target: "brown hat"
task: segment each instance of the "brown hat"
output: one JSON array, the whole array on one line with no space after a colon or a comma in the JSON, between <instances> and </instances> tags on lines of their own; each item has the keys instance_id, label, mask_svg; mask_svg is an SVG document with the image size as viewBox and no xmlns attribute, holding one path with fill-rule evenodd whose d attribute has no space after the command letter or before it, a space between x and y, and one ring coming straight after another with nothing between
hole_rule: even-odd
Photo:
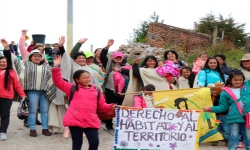
<instances>
[{"instance_id":1,"label":"brown hat","mask_svg":"<svg viewBox=\"0 0 250 150\"><path fill-rule=\"evenodd\" d=\"M239 59L239 61L250 60L250 53L247 53L246 55L245 53L241 59Z\"/></svg>"}]
</instances>

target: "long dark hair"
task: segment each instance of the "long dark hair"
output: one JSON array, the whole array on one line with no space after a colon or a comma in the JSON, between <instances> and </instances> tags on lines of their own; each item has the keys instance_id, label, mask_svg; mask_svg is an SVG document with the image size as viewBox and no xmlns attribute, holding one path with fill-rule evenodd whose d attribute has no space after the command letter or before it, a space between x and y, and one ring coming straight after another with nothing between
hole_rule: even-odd
<instances>
[{"instance_id":1,"label":"long dark hair","mask_svg":"<svg viewBox=\"0 0 250 150\"><path fill-rule=\"evenodd\" d=\"M225 81L224 75L220 67L218 60L214 57L208 57L207 61L206 61L203 69L201 70L203 70L207 73L211 71L211 69L208 65L209 61L212 59L216 60L217 64L216 68L215 69L220 75L220 77L224 83ZM207 71L208 68L209 71Z\"/></svg>"},{"instance_id":2,"label":"long dark hair","mask_svg":"<svg viewBox=\"0 0 250 150\"><path fill-rule=\"evenodd\" d=\"M151 55L149 56L147 56L144 60L141 65L141 67L145 67L148 68L147 64L145 63L150 59L151 59L155 61L156 63L156 64L154 68L158 67L158 62L155 56Z\"/></svg>"},{"instance_id":3,"label":"long dark hair","mask_svg":"<svg viewBox=\"0 0 250 150\"><path fill-rule=\"evenodd\" d=\"M79 89L78 82L77 84L76 79L79 79L82 73L88 73L89 75L89 72L85 70L78 70L74 72L73 77L74 80L76 84L76 89L74 90L78 91Z\"/></svg>"},{"instance_id":4,"label":"long dark hair","mask_svg":"<svg viewBox=\"0 0 250 150\"><path fill-rule=\"evenodd\" d=\"M6 90L10 90L10 86L11 84L9 83L12 83L12 78L10 74L10 70L12 70L12 68L11 64L7 58L2 56L0 56L0 60L5 59L6 59L7 65L7 66L5 70L4 83L4 87Z\"/></svg>"},{"instance_id":5,"label":"long dark hair","mask_svg":"<svg viewBox=\"0 0 250 150\"><path fill-rule=\"evenodd\" d=\"M243 77L243 83L245 79L245 77L242 71L238 69L235 69L230 72L232 73L230 73L225 85L226 86L232 86L232 80L234 76L238 75Z\"/></svg>"},{"instance_id":6,"label":"long dark hair","mask_svg":"<svg viewBox=\"0 0 250 150\"><path fill-rule=\"evenodd\" d=\"M193 88L194 82L196 75L192 72L192 68L188 66L185 66L181 68L180 73L182 76L182 71L185 69L189 71L190 71L191 74L190 75L188 78L190 88Z\"/></svg>"}]
</instances>

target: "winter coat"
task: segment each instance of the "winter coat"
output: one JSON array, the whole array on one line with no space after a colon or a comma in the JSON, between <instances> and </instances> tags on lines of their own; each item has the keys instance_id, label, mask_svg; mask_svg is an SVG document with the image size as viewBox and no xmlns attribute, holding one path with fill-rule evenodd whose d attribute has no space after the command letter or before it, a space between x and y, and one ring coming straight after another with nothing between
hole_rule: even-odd
<instances>
[{"instance_id":1,"label":"winter coat","mask_svg":"<svg viewBox=\"0 0 250 150\"><path fill-rule=\"evenodd\" d=\"M230 95L230 94L225 91L225 89L224 88L220 96L220 98L219 105L217 106L211 107L212 112L219 113L224 112L228 110L227 120L229 124L237 123L241 123L245 122L243 116L245 116L247 112L250 112L250 80L249 80L245 82L245 83L241 88L241 93L240 98L236 100L236 102L233 99ZM241 114L237 107L236 103L237 102L241 102L244 103L242 116ZM234 94L232 91L229 93Z\"/></svg>"},{"instance_id":2,"label":"winter coat","mask_svg":"<svg viewBox=\"0 0 250 150\"><path fill-rule=\"evenodd\" d=\"M232 68L231 68L225 64L224 63L221 67L221 69L223 73L224 74L228 76L229 76L230 72L231 72Z\"/></svg>"},{"instance_id":3,"label":"winter coat","mask_svg":"<svg viewBox=\"0 0 250 150\"><path fill-rule=\"evenodd\" d=\"M201 69L201 67L199 65L200 62L203 66L204 67L206 61L202 61L200 58L196 58L196 59L193 64L194 68L193 66L192 72L195 72L193 73L198 74Z\"/></svg>"},{"instance_id":4,"label":"winter coat","mask_svg":"<svg viewBox=\"0 0 250 150\"><path fill-rule=\"evenodd\" d=\"M140 95L135 95L134 98L134 107L139 108L154 108L155 106L153 99L153 98L152 96L144 95L143 97L143 94L138 94Z\"/></svg>"},{"instance_id":5,"label":"winter coat","mask_svg":"<svg viewBox=\"0 0 250 150\"><path fill-rule=\"evenodd\" d=\"M158 67L156 68L156 72L161 76L167 76L165 75L170 74L174 77L178 77L180 74L180 72L178 66L173 63L172 61L168 60L167 59L163 67Z\"/></svg>"},{"instance_id":6,"label":"winter coat","mask_svg":"<svg viewBox=\"0 0 250 150\"><path fill-rule=\"evenodd\" d=\"M88 88L78 85L79 86L79 90L75 92L72 100L63 120L63 125L66 126L75 126L83 128L94 128L99 129L100 127L100 121L97 114L97 108L102 111L107 113L108 114L113 114L112 107L113 104L107 104L102 93L99 98L101 99L97 100L97 89L92 85ZM72 86L73 85L67 82L62 79L61 70L60 68L53 68L52 71L52 78L54 83L56 87L65 92L68 97L70 97L70 93Z\"/></svg>"}]
</instances>

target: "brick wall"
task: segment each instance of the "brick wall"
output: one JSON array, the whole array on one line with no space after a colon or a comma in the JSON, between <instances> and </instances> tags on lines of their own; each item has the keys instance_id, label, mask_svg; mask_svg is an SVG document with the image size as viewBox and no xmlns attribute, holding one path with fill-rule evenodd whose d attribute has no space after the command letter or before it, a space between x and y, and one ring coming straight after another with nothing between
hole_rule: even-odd
<instances>
[{"instance_id":1,"label":"brick wall","mask_svg":"<svg viewBox=\"0 0 250 150\"><path fill-rule=\"evenodd\" d=\"M212 42L212 36L210 35L197 32L190 30L180 28L163 24L157 23L150 23L146 39L146 43L151 45L152 46L160 48L163 48L166 43L171 47L175 46L175 45L180 47L184 49L195 49L204 47L211 46Z\"/></svg>"}]
</instances>

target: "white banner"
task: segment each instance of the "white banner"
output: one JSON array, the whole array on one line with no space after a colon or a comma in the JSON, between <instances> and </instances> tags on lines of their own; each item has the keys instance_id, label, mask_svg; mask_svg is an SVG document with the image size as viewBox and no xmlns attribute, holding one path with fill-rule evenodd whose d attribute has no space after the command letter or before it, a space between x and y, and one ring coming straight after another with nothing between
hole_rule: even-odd
<instances>
[{"instance_id":1,"label":"white banner","mask_svg":"<svg viewBox=\"0 0 250 150\"><path fill-rule=\"evenodd\" d=\"M137 109L121 107L118 106L116 115L117 119L116 126L114 141L114 149L135 149L139 150L146 149L169 150L197 150L199 137L198 130L198 121L200 112L194 111L188 111L163 109L155 108Z\"/></svg>"}]
</instances>

